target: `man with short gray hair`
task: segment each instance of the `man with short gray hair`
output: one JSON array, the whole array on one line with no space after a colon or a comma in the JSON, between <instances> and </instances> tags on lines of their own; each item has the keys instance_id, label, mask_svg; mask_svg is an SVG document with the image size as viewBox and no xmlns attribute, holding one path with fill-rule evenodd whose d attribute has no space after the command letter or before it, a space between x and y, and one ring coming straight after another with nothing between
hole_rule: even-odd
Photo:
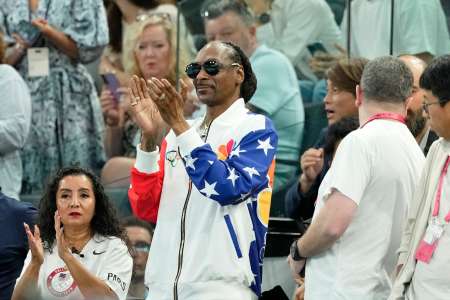
<instances>
[{"instance_id":1,"label":"man with short gray hair","mask_svg":"<svg viewBox=\"0 0 450 300\"><path fill-rule=\"evenodd\" d=\"M413 81L411 72L403 62L394 57L382 57L369 62L365 67L360 85L356 89L358 110L361 127L345 137L339 145L330 169L323 180L319 189L313 221L304 236L292 245L289 260L293 272L297 274L304 266L306 261L305 299L387 299L391 288L390 275L394 270L397 250L400 242L401 232L411 198L424 162L424 156L405 124L406 106L405 102L411 93Z\"/></svg>"}]
</instances>

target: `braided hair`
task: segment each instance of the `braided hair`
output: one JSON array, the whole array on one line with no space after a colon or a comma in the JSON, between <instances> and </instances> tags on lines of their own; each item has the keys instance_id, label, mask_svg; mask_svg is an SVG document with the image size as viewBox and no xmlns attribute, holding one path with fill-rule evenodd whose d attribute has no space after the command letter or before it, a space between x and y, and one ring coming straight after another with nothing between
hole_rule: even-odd
<instances>
[{"instance_id":1,"label":"braided hair","mask_svg":"<svg viewBox=\"0 0 450 300\"><path fill-rule=\"evenodd\" d=\"M257 86L257 80L255 75L252 69L250 62L248 58L242 50L241 48L234 44L229 42L220 42L231 50L230 53L229 58L233 63L237 63L243 66L244 74L244 80L240 87L240 95L244 100L246 104L255 93Z\"/></svg>"}]
</instances>

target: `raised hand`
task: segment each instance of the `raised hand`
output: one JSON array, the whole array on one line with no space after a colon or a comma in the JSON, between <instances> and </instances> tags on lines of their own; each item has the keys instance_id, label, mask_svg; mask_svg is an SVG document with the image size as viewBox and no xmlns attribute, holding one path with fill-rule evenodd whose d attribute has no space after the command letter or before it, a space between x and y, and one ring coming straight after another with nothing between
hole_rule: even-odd
<instances>
[{"instance_id":1,"label":"raised hand","mask_svg":"<svg viewBox=\"0 0 450 300\"><path fill-rule=\"evenodd\" d=\"M305 193L309 190L319 174L320 174L323 168L324 162L323 149L318 149L310 148L302 155L300 163L302 171L302 174L300 178L301 188L303 193Z\"/></svg>"},{"instance_id":2,"label":"raised hand","mask_svg":"<svg viewBox=\"0 0 450 300\"><path fill-rule=\"evenodd\" d=\"M72 256L69 246L64 237L64 230L62 226L61 228L61 216L60 216L58 211L55 212L54 221L55 235L57 244L58 254L63 261L65 261L67 257Z\"/></svg>"},{"instance_id":3,"label":"raised hand","mask_svg":"<svg viewBox=\"0 0 450 300\"><path fill-rule=\"evenodd\" d=\"M149 93L157 107L161 115L164 120L171 128L175 130L178 125L186 123L184 116L184 106L187 96L188 86L180 79L180 84L181 90L179 94L175 88L165 79L160 80L155 78L153 78L148 81Z\"/></svg>"},{"instance_id":4,"label":"raised hand","mask_svg":"<svg viewBox=\"0 0 450 300\"><path fill-rule=\"evenodd\" d=\"M134 120L141 130L143 136L152 139L157 137L161 128L162 119L158 110L149 93L149 89L145 80L134 75L130 81L129 88L129 92L131 97L130 104L130 111Z\"/></svg>"},{"instance_id":5,"label":"raised hand","mask_svg":"<svg viewBox=\"0 0 450 300\"><path fill-rule=\"evenodd\" d=\"M298 261L293 260L290 254L287 258L287 261L289 265L293 279L297 281L298 280L302 277L300 277L300 272L302 271L305 266L306 262L306 259L302 259Z\"/></svg>"},{"instance_id":6,"label":"raised hand","mask_svg":"<svg viewBox=\"0 0 450 300\"><path fill-rule=\"evenodd\" d=\"M125 103L121 102L117 103L119 99L115 99L112 93L107 89L103 89L100 96L100 101L103 114L104 115L106 124L110 126L122 126L125 120L125 111L129 104L126 100L129 97L120 97ZM128 93L127 89L122 88L118 88L118 93L123 94Z\"/></svg>"},{"instance_id":7,"label":"raised hand","mask_svg":"<svg viewBox=\"0 0 450 300\"><path fill-rule=\"evenodd\" d=\"M34 235L31 231L28 224L24 223L24 226L25 230L28 240L29 248L32 254L31 263L41 266L44 260L44 251L41 238L40 235L40 231L37 225L34 226Z\"/></svg>"},{"instance_id":8,"label":"raised hand","mask_svg":"<svg viewBox=\"0 0 450 300\"><path fill-rule=\"evenodd\" d=\"M302 278L295 280L298 286L297 287L295 291L295 293L294 300L304 300L305 288L304 279Z\"/></svg>"},{"instance_id":9,"label":"raised hand","mask_svg":"<svg viewBox=\"0 0 450 300\"><path fill-rule=\"evenodd\" d=\"M30 23L39 29L43 34L47 34L53 30L53 28L49 25L48 21L42 18L37 18L33 20Z\"/></svg>"},{"instance_id":10,"label":"raised hand","mask_svg":"<svg viewBox=\"0 0 450 300\"><path fill-rule=\"evenodd\" d=\"M324 162L323 149L318 149L310 148L302 155L301 160L301 165L302 173L306 176L309 181L314 181L323 169Z\"/></svg>"}]
</instances>

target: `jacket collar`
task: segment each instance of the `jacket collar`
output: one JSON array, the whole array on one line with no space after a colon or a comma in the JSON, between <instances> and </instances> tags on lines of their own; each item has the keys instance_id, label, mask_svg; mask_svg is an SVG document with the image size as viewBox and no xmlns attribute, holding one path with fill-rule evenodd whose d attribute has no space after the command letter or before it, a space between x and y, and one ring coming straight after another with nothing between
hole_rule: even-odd
<instances>
[{"instance_id":1,"label":"jacket collar","mask_svg":"<svg viewBox=\"0 0 450 300\"><path fill-rule=\"evenodd\" d=\"M236 116L240 115L243 112L247 112L247 110L244 99L243 98L239 98L225 111L213 120L212 124L214 125L218 125L220 124L221 126L228 125L235 122L236 120ZM199 119L195 122L197 126L201 125L206 115L206 114L201 118Z\"/></svg>"}]
</instances>

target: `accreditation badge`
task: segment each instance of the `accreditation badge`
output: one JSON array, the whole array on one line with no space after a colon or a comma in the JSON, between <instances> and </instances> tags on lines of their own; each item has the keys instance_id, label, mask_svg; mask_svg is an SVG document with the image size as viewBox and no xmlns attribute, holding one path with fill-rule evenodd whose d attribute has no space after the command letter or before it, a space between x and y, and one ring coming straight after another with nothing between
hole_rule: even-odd
<instances>
[{"instance_id":1,"label":"accreditation badge","mask_svg":"<svg viewBox=\"0 0 450 300\"><path fill-rule=\"evenodd\" d=\"M427 228L424 236L419 245L417 249L415 258L419 261L421 261L428 264L437 246L438 242L442 235L444 231L444 225L440 224L437 218L433 217Z\"/></svg>"}]
</instances>

